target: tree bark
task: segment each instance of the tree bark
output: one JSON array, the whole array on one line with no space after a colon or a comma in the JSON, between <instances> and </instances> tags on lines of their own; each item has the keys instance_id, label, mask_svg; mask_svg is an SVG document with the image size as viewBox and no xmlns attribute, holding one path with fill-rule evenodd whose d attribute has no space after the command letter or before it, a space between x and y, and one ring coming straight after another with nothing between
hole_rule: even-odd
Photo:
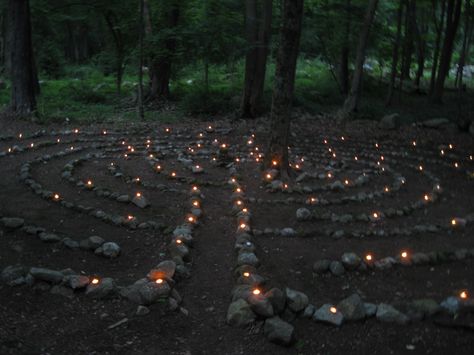
<instances>
[{"instance_id":1,"label":"tree bark","mask_svg":"<svg viewBox=\"0 0 474 355\"><path fill-rule=\"evenodd\" d=\"M32 47L29 0L9 0L9 14L12 26L11 31L11 39L12 41L10 49L11 61L11 79L12 83L11 96L11 110L14 114L25 116L32 114L36 109L36 96L38 84L34 60L34 55Z\"/></svg>"},{"instance_id":2,"label":"tree bark","mask_svg":"<svg viewBox=\"0 0 474 355\"><path fill-rule=\"evenodd\" d=\"M137 112L139 120L144 120L143 92L143 48L144 26L144 11L145 13L144 6L145 8L144 0L139 0L139 13L138 26L139 48L139 54L138 77L138 84L137 107Z\"/></svg>"},{"instance_id":3,"label":"tree bark","mask_svg":"<svg viewBox=\"0 0 474 355\"><path fill-rule=\"evenodd\" d=\"M172 71L172 65L173 57L177 44L175 37L172 35L164 40L163 46L166 53L150 59L150 73L151 85L150 92L147 99L150 100L154 100L160 98L169 98L170 94L169 84L170 82ZM172 8L165 14L164 27L168 30L174 29L178 26L180 14L179 1L173 1L173 3L169 5Z\"/></svg>"},{"instance_id":4,"label":"tree bark","mask_svg":"<svg viewBox=\"0 0 474 355\"><path fill-rule=\"evenodd\" d=\"M288 152L291 106L293 98L296 68L301 32L303 13L303 0L283 0L282 25L280 31L280 42L276 62L275 82L273 92L271 114L271 134L267 152L265 156L265 167L272 167L272 159L278 162L282 178L288 178L289 163L288 158Z\"/></svg>"},{"instance_id":5,"label":"tree bark","mask_svg":"<svg viewBox=\"0 0 474 355\"><path fill-rule=\"evenodd\" d=\"M403 12L403 0L399 0L399 7L397 13L397 30L395 40L393 45L392 58L391 74L390 79L389 89L386 101L386 107L392 104L393 95L397 73L398 62L400 42L401 38L401 31Z\"/></svg>"},{"instance_id":6,"label":"tree bark","mask_svg":"<svg viewBox=\"0 0 474 355\"><path fill-rule=\"evenodd\" d=\"M414 32L414 8L415 4L414 0L407 0L406 3L405 29L402 66L400 76L402 80L406 79L410 79L410 72L414 47L414 40L413 36Z\"/></svg>"},{"instance_id":7,"label":"tree bark","mask_svg":"<svg viewBox=\"0 0 474 355\"><path fill-rule=\"evenodd\" d=\"M117 94L121 94L121 86L123 74L124 50L124 45L122 32L118 26L118 20L115 14L111 11L107 11L104 15L107 24L114 40L116 51L116 80Z\"/></svg>"},{"instance_id":8,"label":"tree bark","mask_svg":"<svg viewBox=\"0 0 474 355\"><path fill-rule=\"evenodd\" d=\"M241 112L242 116L253 118L259 116L263 111L263 98L267 59L269 51L269 47L271 34L272 12L272 0L263 0L260 7L257 0L246 0L246 35L249 48L246 55L245 74L244 90L242 95ZM261 6L261 11L258 10Z\"/></svg>"},{"instance_id":9,"label":"tree bark","mask_svg":"<svg viewBox=\"0 0 474 355\"><path fill-rule=\"evenodd\" d=\"M444 85L446 77L448 73L453 50L454 42L460 19L462 0L448 0L448 5L446 23L446 30L438 73L431 99L432 102L441 103L444 90Z\"/></svg>"},{"instance_id":10,"label":"tree bark","mask_svg":"<svg viewBox=\"0 0 474 355\"><path fill-rule=\"evenodd\" d=\"M470 0L466 0L465 13L464 33L463 37L463 41L459 58L456 76L455 85L460 91L463 89L463 75L464 67L466 59L466 56L469 52L470 46L470 42L472 35L472 28L473 28L471 16L471 11Z\"/></svg>"},{"instance_id":11,"label":"tree bark","mask_svg":"<svg viewBox=\"0 0 474 355\"><path fill-rule=\"evenodd\" d=\"M339 120L346 120L349 116L357 111L363 74L363 67L365 60L365 55L370 29L374 19L376 10L378 4L378 0L370 0L365 16L360 35L359 40L356 58L354 74L352 79L351 88L348 96L345 101L342 109L339 113Z\"/></svg>"},{"instance_id":12,"label":"tree bark","mask_svg":"<svg viewBox=\"0 0 474 355\"><path fill-rule=\"evenodd\" d=\"M417 17L417 10L415 6L414 13L415 22L414 25L415 33L415 37L417 45L417 70L414 83L416 92L420 93L421 78L423 78L425 65L426 51L426 42L425 37L427 30L426 21L426 17L424 13Z\"/></svg>"},{"instance_id":13,"label":"tree bark","mask_svg":"<svg viewBox=\"0 0 474 355\"><path fill-rule=\"evenodd\" d=\"M440 48L441 44L441 40L444 26L444 21L446 13L446 0L441 0L441 12L439 24L436 20L437 0L432 0L433 12L433 17L436 30L435 48L434 48L432 64L431 75L430 80L429 95L431 96L433 92L436 80L436 75L438 67L439 55Z\"/></svg>"},{"instance_id":14,"label":"tree bark","mask_svg":"<svg viewBox=\"0 0 474 355\"><path fill-rule=\"evenodd\" d=\"M344 30L341 50L340 55L339 67L338 74L339 81L342 94L347 95L349 91L349 41L351 25L351 0L346 0L345 8L344 23Z\"/></svg>"}]
</instances>

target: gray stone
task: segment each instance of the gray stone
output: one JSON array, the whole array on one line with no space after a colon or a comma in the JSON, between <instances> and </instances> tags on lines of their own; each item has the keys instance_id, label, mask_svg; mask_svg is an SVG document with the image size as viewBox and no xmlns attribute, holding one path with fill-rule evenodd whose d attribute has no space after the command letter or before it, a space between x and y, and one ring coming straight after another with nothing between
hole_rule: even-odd
<instances>
[{"instance_id":1,"label":"gray stone","mask_svg":"<svg viewBox=\"0 0 474 355\"><path fill-rule=\"evenodd\" d=\"M250 295L247 299L247 301L250 305L254 313L263 317L268 318L273 316L274 314L273 305L272 307L271 301L262 295L258 295L250 294Z\"/></svg>"},{"instance_id":2,"label":"gray stone","mask_svg":"<svg viewBox=\"0 0 474 355\"><path fill-rule=\"evenodd\" d=\"M296 235L297 234L295 230L292 228L284 228L280 231L280 235L284 237L291 237Z\"/></svg>"},{"instance_id":3,"label":"gray stone","mask_svg":"<svg viewBox=\"0 0 474 355\"><path fill-rule=\"evenodd\" d=\"M57 235L52 233L41 232L40 234L39 232L39 238L44 242L58 242L62 239Z\"/></svg>"},{"instance_id":4,"label":"gray stone","mask_svg":"<svg viewBox=\"0 0 474 355\"><path fill-rule=\"evenodd\" d=\"M342 263L346 269L347 268L349 270L353 270L357 268L360 265L361 259L357 254L351 252L349 253L344 253L341 258Z\"/></svg>"},{"instance_id":5,"label":"gray stone","mask_svg":"<svg viewBox=\"0 0 474 355\"><path fill-rule=\"evenodd\" d=\"M336 276L339 276L344 274L345 273L345 269L341 262L337 261L332 261L330 264L329 268L332 274Z\"/></svg>"},{"instance_id":6,"label":"gray stone","mask_svg":"<svg viewBox=\"0 0 474 355\"><path fill-rule=\"evenodd\" d=\"M446 311L451 314L456 314L459 310L460 306L460 302L459 298L452 296L450 296L444 300L440 303L440 307Z\"/></svg>"},{"instance_id":7,"label":"gray stone","mask_svg":"<svg viewBox=\"0 0 474 355\"><path fill-rule=\"evenodd\" d=\"M90 282L90 281L89 277L82 275L69 275L64 278L66 285L67 285L74 290L83 288L87 287Z\"/></svg>"},{"instance_id":8,"label":"gray stone","mask_svg":"<svg viewBox=\"0 0 474 355\"><path fill-rule=\"evenodd\" d=\"M355 321L364 319L366 315L365 312L365 307L363 302L360 296L356 293L343 300L337 305L337 309L341 312L346 320L350 320Z\"/></svg>"},{"instance_id":9,"label":"gray stone","mask_svg":"<svg viewBox=\"0 0 474 355\"><path fill-rule=\"evenodd\" d=\"M303 207L298 209L297 208L296 215L297 220L302 221L303 221L307 220L311 218L311 213L309 210L309 209Z\"/></svg>"},{"instance_id":10,"label":"gray stone","mask_svg":"<svg viewBox=\"0 0 474 355\"><path fill-rule=\"evenodd\" d=\"M279 314L280 313L285 309L286 303L286 296L284 292L281 289L277 288L272 288L267 293L266 291L265 296L272 304L275 314Z\"/></svg>"},{"instance_id":11,"label":"gray stone","mask_svg":"<svg viewBox=\"0 0 474 355\"><path fill-rule=\"evenodd\" d=\"M115 282L112 278L102 278L98 284L93 284L91 283L88 285L85 294L92 298L103 299L113 297L117 292L117 288Z\"/></svg>"},{"instance_id":12,"label":"gray stone","mask_svg":"<svg viewBox=\"0 0 474 355\"><path fill-rule=\"evenodd\" d=\"M414 300L411 305L410 305L412 309L421 313L425 316L432 316L439 312L441 308L439 304L433 299L421 299L417 300Z\"/></svg>"},{"instance_id":13,"label":"gray stone","mask_svg":"<svg viewBox=\"0 0 474 355\"><path fill-rule=\"evenodd\" d=\"M342 313L333 306L329 304L325 304L318 309L317 309L313 315L313 320L315 321L327 323L334 325L339 326L341 325L344 319L344 317Z\"/></svg>"},{"instance_id":14,"label":"gray stone","mask_svg":"<svg viewBox=\"0 0 474 355\"><path fill-rule=\"evenodd\" d=\"M381 321L382 322L394 322L400 324L404 324L408 323L409 319L406 315L402 313L389 304L382 303L378 305L376 315L377 320Z\"/></svg>"},{"instance_id":15,"label":"gray stone","mask_svg":"<svg viewBox=\"0 0 474 355\"><path fill-rule=\"evenodd\" d=\"M302 318L312 318L313 314L315 313L315 309L314 305L310 304L304 309L302 316L304 317Z\"/></svg>"},{"instance_id":16,"label":"gray stone","mask_svg":"<svg viewBox=\"0 0 474 355\"><path fill-rule=\"evenodd\" d=\"M118 199L115 199L119 202L128 202L130 201L130 197L127 195L122 195L116 198Z\"/></svg>"},{"instance_id":17,"label":"gray stone","mask_svg":"<svg viewBox=\"0 0 474 355\"><path fill-rule=\"evenodd\" d=\"M170 260L167 260L160 262L157 266L150 271L147 276L150 280L155 280L159 278L163 278L166 279L171 280L175 274L176 270L176 264L174 261Z\"/></svg>"},{"instance_id":18,"label":"gray stone","mask_svg":"<svg viewBox=\"0 0 474 355\"><path fill-rule=\"evenodd\" d=\"M309 303L309 300L307 295L301 292L287 288L285 290L287 304L290 310L291 310L296 313L300 312L300 311L304 310Z\"/></svg>"},{"instance_id":19,"label":"gray stone","mask_svg":"<svg viewBox=\"0 0 474 355\"><path fill-rule=\"evenodd\" d=\"M290 324L284 321L278 317L274 317L266 320L264 326L264 333L268 339L272 342L282 345L290 345L294 340L294 327Z\"/></svg>"},{"instance_id":20,"label":"gray stone","mask_svg":"<svg viewBox=\"0 0 474 355\"><path fill-rule=\"evenodd\" d=\"M377 305L372 303L364 303L364 305L366 317L372 317L376 315L377 309Z\"/></svg>"},{"instance_id":21,"label":"gray stone","mask_svg":"<svg viewBox=\"0 0 474 355\"><path fill-rule=\"evenodd\" d=\"M40 268L32 267L30 270L30 274L36 279L48 282L55 284L62 282L64 276L61 272L54 270L44 268Z\"/></svg>"},{"instance_id":22,"label":"gray stone","mask_svg":"<svg viewBox=\"0 0 474 355\"><path fill-rule=\"evenodd\" d=\"M229 325L234 326L240 327L244 327L254 322L256 318L256 316L251 309L250 305L243 299L238 299L230 304L227 313L226 320Z\"/></svg>"},{"instance_id":23,"label":"gray stone","mask_svg":"<svg viewBox=\"0 0 474 355\"><path fill-rule=\"evenodd\" d=\"M67 237L62 240L63 245L67 247L67 248L74 249L79 248L79 243L76 241L68 237Z\"/></svg>"},{"instance_id":24,"label":"gray stone","mask_svg":"<svg viewBox=\"0 0 474 355\"><path fill-rule=\"evenodd\" d=\"M8 284L9 285L13 285L15 280L17 280L26 276L27 272L27 270L24 266L20 265L11 265L4 268L0 276L2 281Z\"/></svg>"},{"instance_id":25,"label":"gray stone","mask_svg":"<svg viewBox=\"0 0 474 355\"><path fill-rule=\"evenodd\" d=\"M4 227L8 228L9 229L17 229L23 226L24 224L24 219L20 218L10 217L4 217L0 219L0 220Z\"/></svg>"},{"instance_id":26,"label":"gray stone","mask_svg":"<svg viewBox=\"0 0 474 355\"><path fill-rule=\"evenodd\" d=\"M142 195L140 197L136 196L132 199L132 203L136 205L137 207L141 208L145 208L149 206L149 204L146 198Z\"/></svg>"},{"instance_id":27,"label":"gray stone","mask_svg":"<svg viewBox=\"0 0 474 355\"><path fill-rule=\"evenodd\" d=\"M398 128L400 125L400 117L398 113L395 113L382 117L379 124L381 128L389 130Z\"/></svg>"},{"instance_id":28,"label":"gray stone","mask_svg":"<svg viewBox=\"0 0 474 355\"><path fill-rule=\"evenodd\" d=\"M150 309L148 307L141 305L140 304L137 308L136 313L137 316L142 316L146 315L150 313Z\"/></svg>"},{"instance_id":29,"label":"gray stone","mask_svg":"<svg viewBox=\"0 0 474 355\"><path fill-rule=\"evenodd\" d=\"M253 253L247 252L243 252L239 254L237 260L237 264L238 266L245 265L258 266L259 264L259 260L255 254Z\"/></svg>"},{"instance_id":30,"label":"gray stone","mask_svg":"<svg viewBox=\"0 0 474 355\"><path fill-rule=\"evenodd\" d=\"M439 127L447 125L451 123L448 119L444 118L436 118L434 119L426 120L422 122L423 126L429 128L439 128Z\"/></svg>"},{"instance_id":31,"label":"gray stone","mask_svg":"<svg viewBox=\"0 0 474 355\"><path fill-rule=\"evenodd\" d=\"M106 242L101 246L102 250L102 255L109 258L116 258L120 253L120 249L119 245L113 242Z\"/></svg>"},{"instance_id":32,"label":"gray stone","mask_svg":"<svg viewBox=\"0 0 474 355\"><path fill-rule=\"evenodd\" d=\"M324 260L319 260L314 263L313 266L313 271L317 273L323 273L328 272L331 261L326 259L322 259Z\"/></svg>"},{"instance_id":33,"label":"gray stone","mask_svg":"<svg viewBox=\"0 0 474 355\"><path fill-rule=\"evenodd\" d=\"M144 284L138 290L141 297L141 304L145 305L149 305L154 303L160 299L162 299L168 296L171 290L169 284L163 279L160 284L154 281L151 281Z\"/></svg>"}]
</instances>

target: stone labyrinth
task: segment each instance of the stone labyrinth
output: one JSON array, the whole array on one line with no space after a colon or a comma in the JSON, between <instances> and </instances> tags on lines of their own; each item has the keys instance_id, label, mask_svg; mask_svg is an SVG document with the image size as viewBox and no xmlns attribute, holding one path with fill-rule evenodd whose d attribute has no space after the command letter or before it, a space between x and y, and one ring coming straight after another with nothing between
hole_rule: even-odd
<instances>
[{"instance_id":1,"label":"stone labyrinth","mask_svg":"<svg viewBox=\"0 0 474 355\"><path fill-rule=\"evenodd\" d=\"M276 169L262 170L264 142L256 131L239 132L226 126L204 124L194 128L162 127L158 129L102 130L72 129L0 137L2 189L10 189L0 208L2 239L26 255L19 264L12 256L3 260L2 281L10 286L36 289L73 298L91 298L106 302L118 298L126 299L137 305L137 316L153 312L153 304L165 304L168 310L187 314L200 311L186 304L195 292L215 288L218 295L224 295L225 311L219 310L218 318L235 327L249 327L264 334L270 341L286 345L292 343L302 317L330 327L343 327L346 322L392 322L400 324L427 320L440 314L457 314L472 307L474 252L473 152L457 147L452 141L438 146L407 138L403 145L389 139L364 141L347 136L313 135L301 129L295 131L290 156L295 179L287 183L278 179L278 161L272 162ZM28 245L53 247L54 252L32 257Z\"/></svg>"}]
</instances>

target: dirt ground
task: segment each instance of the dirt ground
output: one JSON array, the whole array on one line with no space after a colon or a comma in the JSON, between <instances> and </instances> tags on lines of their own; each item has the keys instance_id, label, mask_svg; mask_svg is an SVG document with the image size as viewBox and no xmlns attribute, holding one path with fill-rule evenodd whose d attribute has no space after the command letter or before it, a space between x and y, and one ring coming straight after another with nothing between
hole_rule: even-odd
<instances>
[{"instance_id":1,"label":"dirt ground","mask_svg":"<svg viewBox=\"0 0 474 355\"><path fill-rule=\"evenodd\" d=\"M372 200L311 207L322 212L368 214L389 208L399 208L422 199L432 188L432 181L410 165L420 165L438 179L443 189L442 198L407 216L385 219L375 224L355 221L342 225L331 220L297 221L295 211L305 203L268 203L292 197L301 199L311 195L279 192L270 193L263 187L261 166L249 154L257 146L262 151L268 136L268 123L264 120L245 122L214 121L210 122L187 121L172 125L150 124L118 127L92 126L39 126L3 117L0 123L1 136L14 135L0 141L0 153L14 146L41 146L0 157L0 216L24 218L27 223L76 240L97 235L121 245L121 256L110 260L80 249L71 250L58 243L46 243L20 230L11 231L0 226L0 269L17 264L61 270L68 268L84 274L115 278L118 284L127 285L142 277L160 261L166 259L170 228L180 224L186 214L189 183L169 178L168 173L174 171L181 176L212 182L217 186L202 186L204 215L194 233L191 277L177 283L177 289L183 298L182 311L169 312L163 304L150 305L151 312L144 316L136 316L137 305L119 297L109 300L94 300L79 291L69 297L51 293L49 285L40 283L15 287L0 283L0 353L5 354L401 354L472 354L474 350L474 313L467 314L458 325L442 326L440 321L452 319L443 315L404 325L377 322L374 318L359 322L346 323L340 328L300 318L294 321L297 340L290 348L272 344L263 336L263 320L244 330L226 325L226 315L235 281L233 271L236 261L234 238L237 225L232 211L231 188L225 183L229 176L228 170L197 154L192 158L206 170L197 176L177 162L178 154L170 148L186 152L199 141L211 156L218 150L212 143L214 139L230 145L232 154L249 160L241 163L241 184L247 196L267 202L248 201L252 215L252 227L258 230L290 227L303 232L304 236L286 237L270 233L254 236L260 263L259 273L269 279L268 286L289 287L304 292L315 306L337 302L357 291L367 302L396 304L416 299L432 298L439 302L464 290L474 297L474 259L459 260L433 265L398 267L383 271L349 272L341 276L317 275L312 272L313 262L324 258L336 260L345 252L370 253L377 257L396 256L403 250L424 253L474 248L474 226L470 224L463 228L449 228L451 219L474 213L474 140L466 134L408 126L396 131L382 131L372 122L352 122L343 129L336 127L328 118L308 117L297 118L292 125L291 151L293 156L305 157L304 169L309 172L325 173L333 152L337 152L336 160L343 158L348 162L337 170L332 180L310 179L308 183L322 190L315 195L328 200L382 189L393 181L394 173L374 173L378 168L350 160L353 155L384 155L384 162L407 180L402 190ZM21 165L41 155L52 154L71 146L85 148L31 167L31 174L43 187L60 194L63 199L121 216L132 215L141 221L154 220L164 227L157 230L127 228L104 222L93 216L70 209L34 194L19 178ZM73 177L124 194L143 193L152 205L146 209L94 194L62 179L61 174L65 164L88 153L106 152L103 157L90 159L74 169ZM408 235L350 237L350 232L378 228L388 230L421 224L448 226L434 233L424 232ZM153 146L168 147L169 152L159 158L165 172L157 174L142 155L147 137ZM369 184L350 186L341 192L321 189L337 179L354 181L362 168L372 172ZM112 162L119 166L124 176L139 177L141 181L174 189L170 191L129 183L112 175L107 168ZM123 151L111 152L93 147L93 142L102 143L107 139ZM127 145L137 146L138 154L122 159ZM327 230L345 229L346 236L338 239L331 237ZM43 147L40 143L60 138L61 142ZM46 133L31 139L28 135L43 129ZM250 149L248 138L253 132L256 140ZM204 132L209 123L217 129L212 133ZM78 134L57 133L78 128ZM126 322L114 328L108 327L125 318Z\"/></svg>"}]
</instances>

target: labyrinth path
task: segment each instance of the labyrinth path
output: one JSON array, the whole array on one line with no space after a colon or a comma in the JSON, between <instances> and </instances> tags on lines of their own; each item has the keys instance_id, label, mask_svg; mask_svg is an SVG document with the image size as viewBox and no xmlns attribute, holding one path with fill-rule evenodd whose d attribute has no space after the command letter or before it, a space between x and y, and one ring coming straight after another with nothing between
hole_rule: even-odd
<instances>
[{"instance_id":1,"label":"labyrinth path","mask_svg":"<svg viewBox=\"0 0 474 355\"><path fill-rule=\"evenodd\" d=\"M309 353L329 351L338 344L327 343L332 336L347 331L357 332L354 345L363 350L365 334L372 336L404 327L433 327L433 322L448 328L442 337L431 336L430 341L444 341L452 336L461 350L472 344L472 316L463 317L473 309L474 275L474 163L473 150L448 141L435 143L423 136L406 136L403 143L391 137L367 139L334 133L319 134L296 127L289 152L294 178L290 183L278 180L279 161L273 162L275 169L262 170L265 134L248 125L232 128L226 122L188 126L141 127L126 129L83 128L25 133L0 137L1 240L2 256L0 260L3 295L10 294L13 300L25 300L25 308L33 314L52 297L69 300L55 333L63 336L76 308L93 314L84 324L106 330L95 337L85 334L86 325L79 331L92 342L115 344L101 351L155 349L154 337L171 339L160 346L163 353L182 353L194 349L221 349L226 340L239 347L236 353L267 348L266 339L281 345L295 344ZM412 336L394 347L406 350L435 348ZM33 349L39 340L19 341L14 329L8 334L0 334ZM40 324L32 333L34 339L52 325ZM2 309L12 323L18 310ZM58 343L50 343L43 350L53 353ZM471 333L451 327L470 328Z\"/></svg>"}]
</instances>

